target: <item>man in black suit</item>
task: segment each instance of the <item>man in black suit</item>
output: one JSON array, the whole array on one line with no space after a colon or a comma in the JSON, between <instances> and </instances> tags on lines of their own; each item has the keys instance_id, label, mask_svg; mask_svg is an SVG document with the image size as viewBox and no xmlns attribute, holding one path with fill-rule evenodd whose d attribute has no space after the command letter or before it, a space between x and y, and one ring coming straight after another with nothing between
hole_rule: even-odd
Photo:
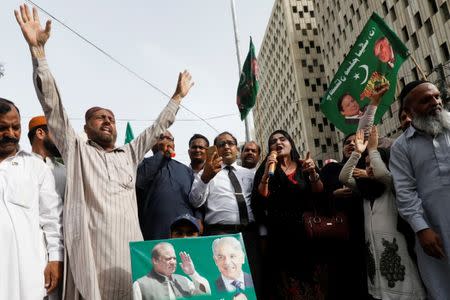
<instances>
[{"instance_id":1,"label":"man in black suit","mask_svg":"<svg viewBox=\"0 0 450 300\"><path fill-rule=\"evenodd\" d=\"M213 249L213 258L221 274L215 282L217 291L222 292L226 291L231 292L235 291L240 292L248 288L253 288L253 283L251 274L243 272L242 266L245 262L245 255L240 242L235 237L225 237L214 240L212 247Z\"/></svg>"}]
</instances>

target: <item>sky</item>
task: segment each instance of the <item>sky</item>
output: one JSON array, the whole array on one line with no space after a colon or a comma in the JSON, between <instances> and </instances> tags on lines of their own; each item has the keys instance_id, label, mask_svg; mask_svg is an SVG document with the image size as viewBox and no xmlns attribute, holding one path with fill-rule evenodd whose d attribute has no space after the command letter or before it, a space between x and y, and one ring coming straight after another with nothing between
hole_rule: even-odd
<instances>
[{"instance_id":1,"label":"sky","mask_svg":"<svg viewBox=\"0 0 450 300\"><path fill-rule=\"evenodd\" d=\"M72 1L36 0L34 2L73 29L166 93L172 95L175 89L179 71L187 69L191 74L195 84L182 104L209 122L218 132L229 131L235 135L239 141L245 141L245 129L236 106L236 92L239 76L236 54L230 0L182 0L150 1L146 0L126 1L82 0ZM123 145L127 120L131 123L135 136L151 125L168 101L167 97L135 77L53 19L51 36L46 46L46 56L62 97L62 101L75 130L81 133L83 129L85 111L92 106L109 107L116 115L118 132L117 145ZM24 1L4 0L0 6L0 64L4 64L5 72L0 81L0 96L14 101L21 111L22 121L21 148L31 150L27 137L29 119L42 113L33 85L31 60L28 48L13 13ZM274 0L235 0L241 62L245 60L251 35L257 52L262 41ZM178 112L176 121L170 129L175 138L176 159L184 163L189 163L187 152L189 138L195 133L201 133L212 141L218 133L182 107ZM40 19L43 24L49 17L40 11Z\"/></svg>"}]
</instances>

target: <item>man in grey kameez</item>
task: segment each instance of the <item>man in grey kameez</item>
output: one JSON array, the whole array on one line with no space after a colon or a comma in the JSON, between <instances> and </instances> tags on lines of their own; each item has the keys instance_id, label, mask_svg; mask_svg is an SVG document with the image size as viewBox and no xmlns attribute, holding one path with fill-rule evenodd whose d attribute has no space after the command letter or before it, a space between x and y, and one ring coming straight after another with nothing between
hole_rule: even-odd
<instances>
[{"instance_id":1,"label":"man in grey kameez","mask_svg":"<svg viewBox=\"0 0 450 300\"><path fill-rule=\"evenodd\" d=\"M68 117L62 105L59 91L47 65L45 57L44 46L49 37L51 22L47 21L45 29L41 28L36 8L31 12L25 4L15 14L24 36L30 47L33 60L33 77L37 94L48 122L48 126L67 166L67 181L64 210L64 232L69 263L65 295L67 299L130 299L132 295L131 272L129 253L129 242L143 240L139 226L135 190L136 172L137 166L156 141L157 137L167 129L173 122L181 100L188 92L192 85L189 73L185 71L179 75L177 88L173 97L152 126L148 128L133 141L121 147L114 147L117 135L114 115L110 110L94 106L85 113L86 124L84 128L88 139L78 136L70 125Z\"/></svg>"},{"instance_id":2,"label":"man in grey kameez","mask_svg":"<svg viewBox=\"0 0 450 300\"><path fill-rule=\"evenodd\" d=\"M412 125L396 140L391 149L391 157L390 166L394 179L397 197L398 210L402 217L407 220L416 234L416 249L420 273L428 291L429 299L450 299L450 265L449 261L450 253L450 113L444 110L439 91L435 85L424 81L416 81L406 85L400 95L400 99L407 114L412 117Z\"/></svg>"}]
</instances>

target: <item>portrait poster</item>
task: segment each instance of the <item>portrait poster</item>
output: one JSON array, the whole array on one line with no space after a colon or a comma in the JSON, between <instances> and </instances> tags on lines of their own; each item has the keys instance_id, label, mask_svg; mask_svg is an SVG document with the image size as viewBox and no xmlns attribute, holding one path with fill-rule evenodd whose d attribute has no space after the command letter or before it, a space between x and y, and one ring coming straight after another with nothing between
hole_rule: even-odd
<instances>
[{"instance_id":1,"label":"portrait poster","mask_svg":"<svg viewBox=\"0 0 450 300\"><path fill-rule=\"evenodd\" d=\"M408 50L399 38L385 23L380 16L374 13L370 18L342 63L338 69L321 101L321 110L334 125L345 134L354 133L357 129L359 120L370 102L369 97L375 93L380 86L388 84L390 88L383 96L376 112L374 123L378 124L395 99L397 76L400 67L409 55Z\"/></svg>"},{"instance_id":2,"label":"portrait poster","mask_svg":"<svg viewBox=\"0 0 450 300\"><path fill-rule=\"evenodd\" d=\"M176 299L205 299L232 300L257 299L255 293L245 248L241 234L224 235L201 237L134 242L130 242L130 248L133 288L133 299L156 299L160 300L169 299L167 295L168 285L174 294ZM185 263L189 264L189 259L197 274L192 276L192 270L181 264ZM159 284L166 287L158 288ZM167 276L161 276L165 271ZM168 269L161 269L168 265ZM174 258L168 258L173 254ZM235 277L240 277L237 281Z\"/></svg>"}]
</instances>

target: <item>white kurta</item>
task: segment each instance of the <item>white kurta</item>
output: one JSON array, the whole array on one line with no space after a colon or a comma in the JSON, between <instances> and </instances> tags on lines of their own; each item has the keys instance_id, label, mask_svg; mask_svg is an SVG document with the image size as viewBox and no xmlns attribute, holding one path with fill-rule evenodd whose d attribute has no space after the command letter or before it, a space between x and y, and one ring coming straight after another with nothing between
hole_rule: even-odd
<instances>
[{"instance_id":1,"label":"white kurta","mask_svg":"<svg viewBox=\"0 0 450 300\"><path fill-rule=\"evenodd\" d=\"M405 237L397 230L397 221L398 215L393 192L393 183L391 174L383 162L377 149L369 151L370 161L374 174L374 179L383 183L386 187L384 193L374 201L372 207L369 200L364 199L364 217L366 246L373 260L372 270L368 269L368 290L370 295L377 299L390 300L416 300L425 299L426 295L421 282L417 268L410 257L407 251L407 246ZM353 171L361 156L354 151L340 173L340 181L353 189L357 189L355 179L352 177ZM390 279L395 281L392 281L393 285L388 284ZM382 272L387 269L387 273ZM397 273L402 274L397 277Z\"/></svg>"},{"instance_id":2,"label":"white kurta","mask_svg":"<svg viewBox=\"0 0 450 300\"><path fill-rule=\"evenodd\" d=\"M2 269L0 273L0 299L18 300L41 299L47 294L44 285L44 270L48 260L53 261L63 261L62 210L61 198L56 194L54 179L50 169L41 161L30 154L20 150L16 155L8 158L0 162L0 265Z\"/></svg>"}]
</instances>

